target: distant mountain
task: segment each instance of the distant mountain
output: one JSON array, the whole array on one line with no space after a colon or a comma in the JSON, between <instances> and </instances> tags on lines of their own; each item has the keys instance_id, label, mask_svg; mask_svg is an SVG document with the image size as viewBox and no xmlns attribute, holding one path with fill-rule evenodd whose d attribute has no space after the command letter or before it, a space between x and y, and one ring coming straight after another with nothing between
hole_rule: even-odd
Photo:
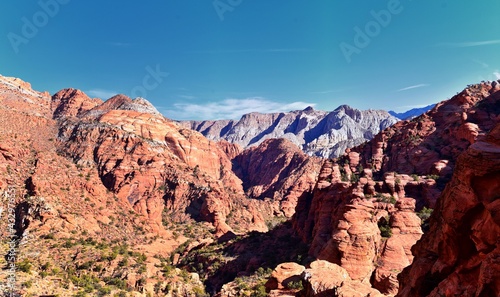
<instances>
[{"instance_id":1,"label":"distant mountain","mask_svg":"<svg viewBox=\"0 0 500 297\"><path fill-rule=\"evenodd\" d=\"M393 111L389 111L389 115L390 114L395 117L402 120L408 120L417 117L433 108L436 104L432 104L427 106L419 108L414 108L402 113L397 113Z\"/></svg>"},{"instance_id":2,"label":"distant mountain","mask_svg":"<svg viewBox=\"0 0 500 297\"><path fill-rule=\"evenodd\" d=\"M199 131L209 139L214 140L224 139L232 143L236 143L245 148L259 144L267 139L276 138L284 138L299 146L306 154L324 157L336 157L344 153L346 148L353 147L373 138L378 132L396 123L398 119L392 116L388 112L381 110L368 110L362 111L343 104L331 112L315 110L311 107L301 110L284 113L251 113L243 115L239 121L231 120L189 121L182 121L178 123L187 128Z\"/></svg>"}]
</instances>

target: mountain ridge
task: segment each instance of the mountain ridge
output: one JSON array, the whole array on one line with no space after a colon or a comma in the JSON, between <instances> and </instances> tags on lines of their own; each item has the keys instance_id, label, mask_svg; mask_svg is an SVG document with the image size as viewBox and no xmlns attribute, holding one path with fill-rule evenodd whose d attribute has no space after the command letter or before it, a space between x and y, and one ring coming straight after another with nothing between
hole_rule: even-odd
<instances>
[{"instance_id":1,"label":"mountain ridge","mask_svg":"<svg viewBox=\"0 0 500 297\"><path fill-rule=\"evenodd\" d=\"M398 113L392 110L388 111L391 115L398 118L402 120L409 120L424 113L433 108L436 104L431 104L424 107L413 108L404 112Z\"/></svg>"},{"instance_id":2,"label":"mountain ridge","mask_svg":"<svg viewBox=\"0 0 500 297\"><path fill-rule=\"evenodd\" d=\"M262 113L254 112L243 115L240 120L177 121L180 125L198 131L211 140L226 140L232 143L236 143L245 148L257 145L267 139L274 138L284 138L299 146L306 154L326 158L339 156L348 148L362 143L372 138L375 134L399 121L384 110L359 110L346 105L341 105L331 112L315 110L310 106L302 110L277 113Z\"/></svg>"}]
</instances>

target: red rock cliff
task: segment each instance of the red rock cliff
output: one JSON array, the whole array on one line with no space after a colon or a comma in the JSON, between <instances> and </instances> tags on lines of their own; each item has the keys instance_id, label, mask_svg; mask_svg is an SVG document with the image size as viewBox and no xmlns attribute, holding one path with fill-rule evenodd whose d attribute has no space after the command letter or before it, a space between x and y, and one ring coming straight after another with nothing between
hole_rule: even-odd
<instances>
[{"instance_id":1,"label":"red rock cliff","mask_svg":"<svg viewBox=\"0 0 500 297\"><path fill-rule=\"evenodd\" d=\"M500 244L499 240L500 228L500 123L486 137L470 146L468 150L459 157L452 179L440 197L431 219L431 229L412 249L415 256L413 264L404 270L400 277L401 286L398 296L500 296Z\"/></svg>"}]
</instances>

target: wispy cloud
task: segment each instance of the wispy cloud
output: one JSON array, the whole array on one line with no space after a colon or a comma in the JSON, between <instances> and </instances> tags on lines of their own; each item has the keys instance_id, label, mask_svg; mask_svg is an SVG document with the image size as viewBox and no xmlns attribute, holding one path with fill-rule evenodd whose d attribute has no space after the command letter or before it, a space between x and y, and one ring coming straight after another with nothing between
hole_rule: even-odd
<instances>
[{"instance_id":1,"label":"wispy cloud","mask_svg":"<svg viewBox=\"0 0 500 297\"><path fill-rule=\"evenodd\" d=\"M497 70L492 74L495 75L496 79L500 79L500 71Z\"/></svg>"},{"instance_id":2,"label":"wispy cloud","mask_svg":"<svg viewBox=\"0 0 500 297\"><path fill-rule=\"evenodd\" d=\"M270 49L241 49L209 50L198 50L188 51L188 53L214 54L240 53L273 53L296 52L311 52L314 50L303 48L272 48Z\"/></svg>"},{"instance_id":3,"label":"wispy cloud","mask_svg":"<svg viewBox=\"0 0 500 297\"><path fill-rule=\"evenodd\" d=\"M482 68L489 68L489 64L486 63L482 61L475 59L472 60L472 61L482 66Z\"/></svg>"},{"instance_id":4,"label":"wispy cloud","mask_svg":"<svg viewBox=\"0 0 500 297\"><path fill-rule=\"evenodd\" d=\"M429 86L428 84L419 84L410 86L400 89L396 90L396 92L399 92L413 89Z\"/></svg>"},{"instance_id":5,"label":"wispy cloud","mask_svg":"<svg viewBox=\"0 0 500 297\"><path fill-rule=\"evenodd\" d=\"M494 40L477 41L473 42L467 42L447 43L441 43L437 44L438 46L447 47L457 48L470 47L484 46L489 45L500 44L500 39L496 39Z\"/></svg>"},{"instance_id":6,"label":"wispy cloud","mask_svg":"<svg viewBox=\"0 0 500 297\"><path fill-rule=\"evenodd\" d=\"M96 97L103 99L108 99L112 97L117 94L118 94L118 92L110 90L98 89L87 90L86 92L89 96Z\"/></svg>"},{"instance_id":7,"label":"wispy cloud","mask_svg":"<svg viewBox=\"0 0 500 297\"><path fill-rule=\"evenodd\" d=\"M300 110L310 106L315 106L315 103L299 102L285 103L277 102L258 97L251 97L253 98L237 99L230 99L214 102L209 102L204 104L174 103L174 109L163 110L163 114L167 117L177 120L225 119L240 119L242 115L253 112L269 113L278 112L286 112L294 110Z\"/></svg>"}]
</instances>

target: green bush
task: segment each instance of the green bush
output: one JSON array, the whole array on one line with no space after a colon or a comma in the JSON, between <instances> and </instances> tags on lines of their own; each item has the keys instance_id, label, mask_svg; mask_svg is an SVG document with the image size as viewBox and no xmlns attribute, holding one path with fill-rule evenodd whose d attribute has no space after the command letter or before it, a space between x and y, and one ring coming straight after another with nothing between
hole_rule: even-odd
<instances>
[{"instance_id":1,"label":"green bush","mask_svg":"<svg viewBox=\"0 0 500 297\"><path fill-rule=\"evenodd\" d=\"M437 180L441 177L438 175L428 175L427 178L430 179Z\"/></svg>"},{"instance_id":2,"label":"green bush","mask_svg":"<svg viewBox=\"0 0 500 297\"><path fill-rule=\"evenodd\" d=\"M256 286L255 286L253 291L250 296L253 297L266 297L268 295L265 288L264 284L260 284Z\"/></svg>"},{"instance_id":3,"label":"green bush","mask_svg":"<svg viewBox=\"0 0 500 297\"><path fill-rule=\"evenodd\" d=\"M303 281L297 280L299 281L291 281L286 284L286 286L288 289L295 290L300 290L304 289L302 282Z\"/></svg>"},{"instance_id":4,"label":"green bush","mask_svg":"<svg viewBox=\"0 0 500 297\"><path fill-rule=\"evenodd\" d=\"M379 223L378 221L378 226L382 237L385 238L390 238L392 235L392 231L390 225L390 217L388 216L385 217L380 219Z\"/></svg>"},{"instance_id":5,"label":"green bush","mask_svg":"<svg viewBox=\"0 0 500 297\"><path fill-rule=\"evenodd\" d=\"M74 295L72 296L77 297L86 297L88 296L86 292L85 294L85 291L80 291L78 292Z\"/></svg>"},{"instance_id":6,"label":"green bush","mask_svg":"<svg viewBox=\"0 0 500 297\"><path fill-rule=\"evenodd\" d=\"M390 227L391 226L379 226L379 229L381 233L381 236L384 238L390 238L392 235L392 231Z\"/></svg>"},{"instance_id":7,"label":"green bush","mask_svg":"<svg viewBox=\"0 0 500 297\"><path fill-rule=\"evenodd\" d=\"M111 292L111 288L107 287L108 286L104 286L99 288L97 293L99 297L101 296L105 296L110 294Z\"/></svg>"},{"instance_id":8,"label":"green bush","mask_svg":"<svg viewBox=\"0 0 500 297\"><path fill-rule=\"evenodd\" d=\"M31 269L33 265L32 265L28 259L24 259L16 265L19 270L26 273L31 273Z\"/></svg>"},{"instance_id":9,"label":"green bush","mask_svg":"<svg viewBox=\"0 0 500 297\"><path fill-rule=\"evenodd\" d=\"M429 220L431 215L433 211L433 209L425 207L424 206L417 214L417 215L421 220L421 227L423 232L424 232L428 231L430 227L429 224Z\"/></svg>"}]
</instances>

